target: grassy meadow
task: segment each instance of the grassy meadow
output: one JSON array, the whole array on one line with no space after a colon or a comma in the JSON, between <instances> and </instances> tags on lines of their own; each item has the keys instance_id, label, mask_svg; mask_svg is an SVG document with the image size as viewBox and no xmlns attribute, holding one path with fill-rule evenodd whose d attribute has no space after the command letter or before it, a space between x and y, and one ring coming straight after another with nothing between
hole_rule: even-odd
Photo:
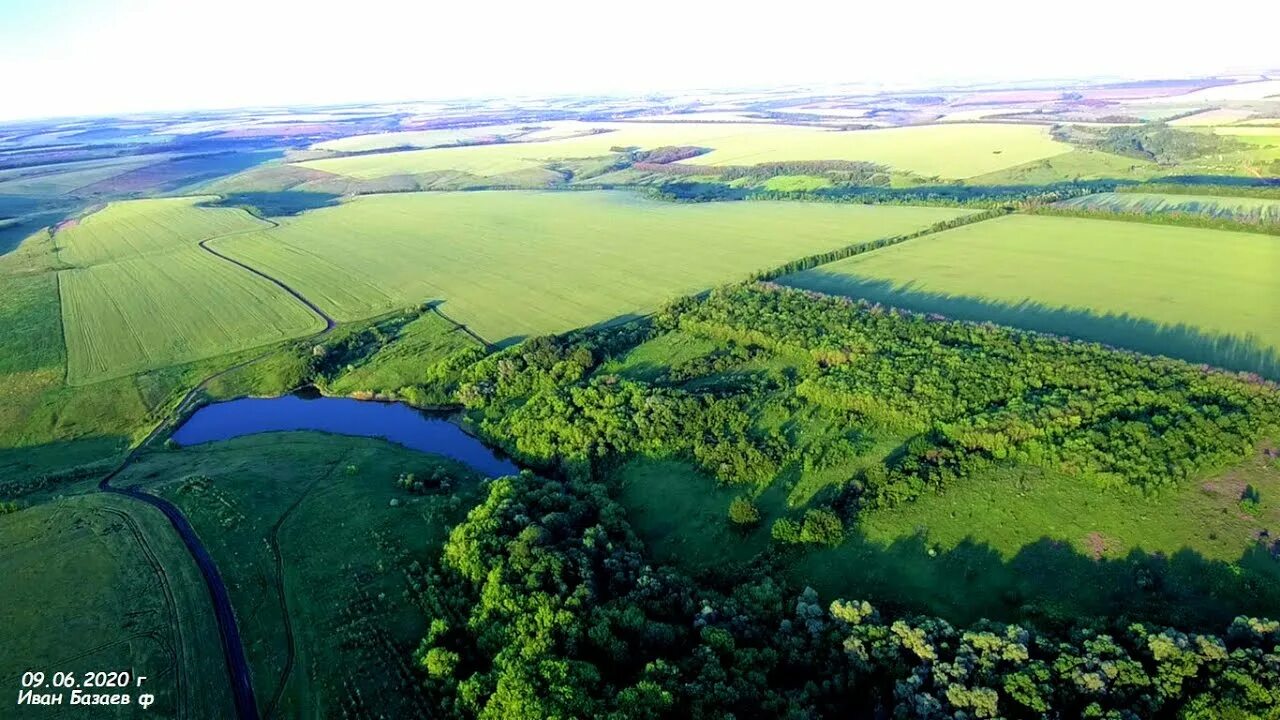
<instances>
[{"instance_id":1,"label":"grassy meadow","mask_svg":"<svg viewBox=\"0 0 1280 720\"><path fill-rule=\"evenodd\" d=\"M229 683L212 609L199 570L161 512L133 500L98 494L65 498L0 516L0 574L5 578L4 603L0 605L0 676L11 680L15 688L23 672L42 671L50 683L54 672L75 672L78 681L86 672L124 669L147 677L145 689L157 697L149 711L163 717L230 717L233 713ZM85 709L65 705L43 709L40 718L83 718ZM94 713L107 717L132 717L133 710L120 713Z\"/></svg>"},{"instance_id":2,"label":"grassy meadow","mask_svg":"<svg viewBox=\"0 0 1280 720\"><path fill-rule=\"evenodd\" d=\"M838 132L824 128L768 124L654 123L567 123L556 126L558 133L579 126L584 130L604 129L608 132L529 143L511 143L442 148L314 160L298 163L302 167L363 179L453 171L488 177L536 169L556 160L604 156L613 153L615 148L652 148L677 145L707 147L713 151L685 162L700 165L749 165L777 161L837 160L868 161L925 176L964 179L1068 152L1072 146L1051 140L1047 128L1027 125L956 124Z\"/></svg>"},{"instance_id":3,"label":"grassy meadow","mask_svg":"<svg viewBox=\"0 0 1280 720\"><path fill-rule=\"evenodd\" d=\"M557 332L646 312L669 298L727 282L788 260L857 243L912 232L966 213L957 209L772 203L671 204L617 192L552 193L487 192L374 195L280 220L279 228L212 241L214 248L284 281L338 320L354 320L427 301L442 300L441 311L493 342L507 342L527 335Z\"/></svg>"},{"instance_id":4,"label":"grassy meadow","mask_svg":"<svg viewBox=\"0 0 1280 720\"><path fill-rule=\"evenodd\" d=\"M323 320L274 284L196 246L199 241L268 226L241 210L198 207L199 197L115 203L54 234L60 261L69 267L58 274L67 351L67 378L71 384L83 384L250 348L318 331L324 327Z\"/></svg>"},{"instance_id":5,"label":"grassy meadow","mask_svg":"<svg viewBox=\"0 0 1280 720\"><path fill-rule=\"evenodd\" d=\"M439 550L449 526L461 520L481 486L469 470L448 460L415 452L378 440L311 433L273 433L147 455L117 480L120 485L141 485L175 503L189 519L219 567L236 613L251 669L258 705L264 714L285 717L306 715L343 716L376 698L379 710L395 717L430 715L421 703L411 666L413 649L425 631L426 620L411 596L412 568ZM415 495L395 484L401 473L411 472L425 478L438 467L456 481L450 491Z\"/></svg>"},{"instance_id":6,"label":"grassy meadow","mask_svg":"<svg viewBox=\"0 0 1280 720\"><path fill-rule=\"evenodd\" d=\"M1266 235L1129 222L1061 217L1014 215L939 233L788 276L781 281L794 287L865 298L904 308L1075 336L1142 351L1280 376L1280 327L1275 321L1280 288L1274 271L1280 261L1280 243Z\"/></svg>"},{"instance_id":7,"label":"grassy meadow","mask_svg":"<svg viewBox=\"0 0 1280 720\"><path fill-rule=\"evenodd\" d=\"M1207 195L1169 195L1150 193L1099 193L1087 195L1056 203L1059 207L1078 210L1144 215L1155 214L1180 214L1253 223L1280 223L1280 200L1263 198L1239 197L1222 197Z\"/></svg>"}]
</instances>

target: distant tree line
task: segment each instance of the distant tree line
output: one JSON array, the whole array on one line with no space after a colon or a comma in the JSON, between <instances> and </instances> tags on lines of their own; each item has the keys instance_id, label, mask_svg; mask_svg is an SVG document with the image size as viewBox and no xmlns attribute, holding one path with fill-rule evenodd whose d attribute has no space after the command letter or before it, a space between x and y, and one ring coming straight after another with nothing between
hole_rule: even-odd
<instances>
[{"instance_id":1,"label":"distant tree line","mask_svg":"<svg viewBox=\"0 0 1280 720\"><path fill-rule=\"evenodd\" d=\"M1054 139L1087 148L1153 162L1163 165L1171 165L1215 154L1220 154L1245 149L1246 145L1232 138L1209 133L1201 133L1178 130L1161 123L1152 123L1136 126L1119 126L1105 127L1070 125L1055 126L1051 132Z\"/></svg>"},{"instance_id":2,"label":"distant tree line","mask_svg":"<svg viewBox=\"0 0 1280 720\"><path fill-rule=\"evenodd\" d=\"M1259 216L1242 216L1238 217L1206 215L1201 213L1180 211L1149 211L1136 207L1132 210L1124 210L1101 206L1088 208L1082 207L1041 206L1025 210L1031 214L1111 220L1208 229L1280 235L1280 223L1268 218Z\"/></svg>"},{"instance_id":3,"label":"distant tree line","mask_svg":"<svg viewBox=\"0 0 1280 720\"><path fill-rule=\"evenodd\" d=\"M753 200L781 200L843 203L995 208L1046 204L1094 193L1114 191L1126 182L1115 180L1074 181L1042 185L992 185L934 184L899 188L851 185L799 191L778 191L761 188L737 187L718 181L691 181L682 179L648 187L645 192L655 199L678 202L699 202Z\"/></svg>"}]
</instances>

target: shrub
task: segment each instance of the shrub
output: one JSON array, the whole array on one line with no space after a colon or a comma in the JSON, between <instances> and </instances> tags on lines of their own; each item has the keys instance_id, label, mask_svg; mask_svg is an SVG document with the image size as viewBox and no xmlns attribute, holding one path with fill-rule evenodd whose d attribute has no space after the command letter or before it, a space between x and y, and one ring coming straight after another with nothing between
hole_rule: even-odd
<instances>
[{"instance_id":1,"label":"shrub","mask_svg":"<svg viewBox=\"0 0 1280 720\"><path fill-rule=\"evenodd\" d=\"M728 511L728 515L731 522L736 525L743 526L754 526L760 522L761 516L759 509L748 497L736 497L731 501Z\"/></svg>"},{"instance_id":2,"label":"shrub","mask_svg":"<svg viewBox=\"0 0 1280 720\"><path fill-rule=\"evenodd\" d=\"M800 541L807 543L824 544L834 546L839 544L843 539L843 524L841 520L833 511L824 508L807 510L805 514L799 537Z\"/></svg>"}]
</instances>

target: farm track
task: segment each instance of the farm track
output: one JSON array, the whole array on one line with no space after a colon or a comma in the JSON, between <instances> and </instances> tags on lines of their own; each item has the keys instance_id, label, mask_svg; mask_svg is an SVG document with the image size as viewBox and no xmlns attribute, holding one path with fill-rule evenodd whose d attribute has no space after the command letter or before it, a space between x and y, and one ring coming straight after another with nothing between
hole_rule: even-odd
<instances>
[{"instance_id":1,"label":"farm track","mask_svg":"<svg viewBox=\"0 0 1280 720\"><path fill-rule=\"evenodd\" d=\"M157 509L169 520L199 568L214 607L237 715L240 720L257 720L261 718L244 647L228 592L215 563L192 526L179 509L167 500L134 487L115 487L110 483L129 467L170 425L171 421L187 412L210 383L227 374L255 363L270 355L274 350L269 350L211 374L187 391L147 435L129 451L119 464L99 481L98 490L140 501ZM208 247L207 242L259 230L253 229L233 232L199 241L200 248L221 259L265 279L291 295L325 321L325 328L310 337L317 340L331 333L338 326L335 320L300 293L275 277ZM275 712L294 661L293 632L286 613L286 632L289 652L282 680L268 708L268 713ZM496 346L466 326L449 317L432 304L431 311L492 351ZM285 610L283 579L278 543L273 544L278 568L278 591ZM937 231L929 229L902 239L909 239ZM263 219L273 227L279 227L278 223ZM271 534L278 531L279 522Z\"/></svg>"},{"instance_id":2,"label":"farm track","mask_svg":"<svg viewBox=\"0 0 1280 720\"><path fill-rule=\"evenodd\" d=\"M344 462L347 454L332 463L328 473L314 479L277 520L271 529L268 538L268 544L274 559L276 572L275 583L281 610L286 637L287 654L285 662L280 674L277 689L261 717L268 719L274 716L293 670L296 656L296 642L288 607L285 585L285 573L279 539L279 532L284 523L320 482L331 478L336 468Z\"/></svg>"},{"instance_id":3,"label":"farm track","mask_svg":"<svg viewBox=\"0 0 1280 720\"><path fill-rule=\"evenodd\" d=\"M271 354L272 349L209 375L183 395L170 413L160 421L142 441L135 445L116 467L99 481L99 490L140 501L157 509L169 520L199 568L214 608L238 719L243 720L258 720L259 714L246 655L228 592L215 563L192 526L179 509L167 500L133 487L121 488L112 486L110 482L131 465L144 450L168 427L170 420L182 416L211 382L231 372L252 364ZM201 241L197 244L207 252L270 281L300 301L325 321L326 327L312 337L317 339L330 333L337 325L333 319L296 291L279 280L207 247L206 242L240 233L231 233Z\"/></svg>"},{"instance_id":4,"label":"farm track","mask_svg":"<svg viewBox=\"0 0 1280 720\"><path fill-rule=\"evenodd\" d=\"M214 256L232 264L270 282L290 295L301 303L318 316L324 320L326 326L322 333L328 333L336 327L336 321L329 315L299 292L282 281L249 265L224 254L206 245L211 241L221 239L246 232L246 231L239 232L206 239L198 242L199 247ZM273 227L279 227L276 223L272 222Z\"/></svg>"}]
</instances>

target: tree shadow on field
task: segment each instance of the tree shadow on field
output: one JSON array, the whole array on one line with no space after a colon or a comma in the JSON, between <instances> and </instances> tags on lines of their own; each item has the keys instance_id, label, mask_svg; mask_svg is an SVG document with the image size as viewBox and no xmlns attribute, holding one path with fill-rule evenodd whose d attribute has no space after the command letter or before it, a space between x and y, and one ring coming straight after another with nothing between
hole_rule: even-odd
<instances>
[{"instance_id":1,"label":"tree shadow on field","mask_svg":"<svg viewBox=\"0 0 1280 720\"><path fill-rule=\"evenodd\" d=\"M79 481L96 480L110 471L128 450L129 440L123 436L101 435L77 440L61 441L32 446L0 448L0 500L26 500L61 492L69 485Z\"/></svg>"},{"instance_id":2,"label":"tree shadow on field","mask_svg":"<svg viewBox=\"0 0 1280 720\"><path fill-rule=\"evenodd\" d=\"M915 289L915 281L899 286L890 281L864 279L817 269L782 277L778 282L797 288L858 298L918 312L938 313L953 319L990 322L1036 331L1064 335L1148 354L1166 356L1236 371L1251 372L1273 380L1280 380L1280 354L1275 347L1264 345L1255 335L1211 334L1186 324L1166 325L1124 313L1101 314L1081 308L1055 307L1029 300L1012 303Z\"/></svg>"},{"instance_id":3,"label":"tree shadow on field","mask_svg":"<svg viewBox=\"0 0 1280 720\"><path fill-rule=\"evenodd\" d=\"M555 333L544 333L549 335L554 334L560 334L576 330L587 331L592 331L623 324L648 317L648 314L632 313L621 314L609 319L585 326ZM508 336L493 343L498 348L506 348L520 343L534 336L526 334Z\"/></svg>"},{"instance_id":4,"label":"tree shadow on field","mask_svg":"<svg viewBox=\"0 0 1280 720\"><path fill-rule=\"evenodd\" d=\"M839 547L814 551L793 566L794 581L814 586L827 598L866 599L896 611L935 614L962 625L982 619L1032 622L1043 628L1066 629L1088 619L1114 619L1172 625L1182 629L1221 632L1237 615L1280 616L1280 543L1267 538L1246 551L1234 563L1208 559L1188 547L1169 555L1134 549L1121 557L1090 558L1065 542L1045 537L1025 546L1009 559L987 544L970 539L942 552L930 544L923 533L882 545L856 534Z\"/></svg>"},{"instance_id":5,"label":"tree shadow on field","mask_svg":"<svg viewBox=\"0 0 1280 720\"><path fill-rule=\"evenodd\" d=\"M220 200L208 204L212 207L231 207L242 208L264 217L282 217L295 216L307 211L327 207L336 206L341 196L335 193L323 192L297 191L290 190L275 192L241 192L227 194Z\"/></svg>"}]
</instances>

